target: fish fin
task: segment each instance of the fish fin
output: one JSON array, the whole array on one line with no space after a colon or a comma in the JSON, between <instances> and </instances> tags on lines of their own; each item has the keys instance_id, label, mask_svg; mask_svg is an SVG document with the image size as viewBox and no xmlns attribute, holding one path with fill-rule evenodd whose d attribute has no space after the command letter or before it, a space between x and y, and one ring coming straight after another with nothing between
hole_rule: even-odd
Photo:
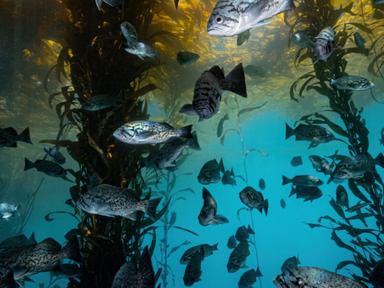
<instances>
[{"instance_id":1,"label":"fish fin","mask_svg":"<svg viewBox=\"0 0 384 288\"><path fill-rule=\"evenodd\" d=\"M263 204L263 208L266 215L268 215L269 203L267 199L266 199Z\"/></svg>"},{"instance_id":2,"label":"fish fin","mask_svg":"<svg viewBox=\"0 0 384 288\"><path fill-rule=\"evenodd\" d=\"M198 115L194 109L192 104L185 104L180 110L179 112L183 114L185 114L189 116L198 116Z\"/></svg>"},{"instance_id":3,"label":"fish fin","mask_svg":"<svg viewBox=\"0 0 384 288\"><path fill-rule=\"evenodd\" d=\"M377 164L378 165L383 168L384 168L384 156L381 152L376 158L375 160Z\"/></svg>"},{"instance_id":4,"label":"fish fin","mask_svg":"<svg viewBox=\"0 0 384 288\"><path fill-rule=\"evenodd\" d=\"M28 126L26 129L21 132L18 136L18 141L24 142L27 143L32 144L30 136L30 132Z\"/></svg>"},{"instance_id":5,"label":"fish fin","mask_svg":"<svg viewBox=\"0 0 384 288\"><path fill-rule=\"evenodd\" d=\"M35 164L32 162L27 158L25 158L24 172L25 171L29 170L35 167Z\"/></svg>"},{"instance_id":6,"label":"fish fin","mask_svg":"<svg viewBox=\"0 0 384 288\"><path fill-rule=\"evenodd\" d=\"M213 245L213 250L216 251L218 250L218 246L219 244L217 241L217 243Z\"/></svg>"},{"instance_id":7,"label":"fish fin","mask_svg":"<svg viewBox=\"0 0 384 288\"><path fill-rule=\"evenodd\" d=\"M162 199L161 196L160 198L156 198L151 200L148 200L145 208L146 212L150 218L155 219L156 215L157 206L158 206Z\"/></svg>"},{"instance_id":8,"label":"fish fin","mask_svg":"<svg viewBox=\"0 0 384 288\"><path fill-rule=\"evenodd\" d=\"M283 175L282 178L282 184L283 186L288 184L293 182L292 181L292 180L287 177Z\"/></svg>"},{"instance_id":9,"label":"fish fin","mask_svg":"<svg viewBox=\"0 0 384 288\"><path fill-rule=\"evenodd\" d=\"M198 139L197 134L198 133L194 132L192 133L192 137L189 142L189 147L196 150L201 150L201 149Z\"/></svg>"},{"instance_id":10,"label":"fish fin","mask_svg":"<svg viewBox=\"0 0 384 288\"><path fill-rule=\"evenodd\" d=\"M217 78L220 80L224 80L225 78L224 70L218 66L216 65L212 67L209 71L211 73Z\"/></svg>"},{"instance_id":11,"label":"fish fin","mask_svg":"<svg viewBox=\"0 0 384 288\"><path fill-rule=\"evenodd\" d=\"M137 213L136 211L134 212L129 214L124 217L132 221L136 221L137 217Z\"/></svg>"},{"instance_id":12,"label":"fish fin","mask_svg":"<svg viewBox=\"0 0 384 288\"><path fill-rule=\"evenodd\" d=\"M101 11L103 0L95 0L95 3L99 11Z\"/></svg>"},{"instance_id":13,"label":"fish fin","mask_svg":"<svg viewBox=\"0 0 384 288\"><path fill-rule=\"evenodd\" d=\"M244 71L242 63L240 63L226 76L225 80L222 84L222 89L230 91L242 97L247 98L247 91Z\"/></svg>"},{"instance_id":14,"label":"fish fin","mask_svg":"<svg viewBox=\"0 0 384 288\"><path fill-rule=\"evenodd\" d=\"M73 236L63 248L62 251L65 258L72 260L76 262L80 262L81 258L80 251L79 243L77 237L75 236Z\"/></svg>"},{"instance_id":15,"label":"fish fin","mask_svg":"<svg viewBox=\"0 0 384 288\"><path fill-rule=\"evenodd\" d=\"M255 272L256 277L258 278L263 277L263 275L259 267L258 266Z\"/></svg>"},{"instance_id":16,"label":"fish fin","mask_svg":"<svg viewBox=\"0 0 384 288\"><path fill-rule=\"evenodd\" d=\"M193 126L191 125L189 125L179 129L180 135L181 137L186 138L192 139L193 137L192 130Z\"/></svg>"},{"instance_id":17,"label":"fish fin","mask_svg":"<svg viewBox=\"0 0 384 288\"><path fill-rule=\"evenodd\" d=\"M291 127L286 123L285 126L286 130L285 139L288 139L294 135L295 135L295 129L294 129Z\"/></svg>"},{"instance_id":18,"label":"fish fin","mask_svg":"<svg viewBox=\"0 0 384 288\"><path fill-rule=\"evenodd\" d=\"M225 216L221 215L217 215L215 216L214 216L212 220L212 224L222 224L229 223L229 221Z\"/></svg>"}]
</instances>

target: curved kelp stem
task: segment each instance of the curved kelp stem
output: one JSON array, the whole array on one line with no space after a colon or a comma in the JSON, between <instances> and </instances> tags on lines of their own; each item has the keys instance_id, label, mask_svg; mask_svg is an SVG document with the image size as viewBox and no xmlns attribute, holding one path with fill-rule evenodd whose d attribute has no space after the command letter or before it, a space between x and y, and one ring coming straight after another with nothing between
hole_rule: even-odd
<instances>
[{"instance_id":1,"label":"curved kelp stem","mask_svg":"<svg viewBox=\"0 0 384 288\"><path fill-rule=\"evenodd\" d=\"M347 144L348 157L367 157L364 159L376 159L369 152L369 131L363 118L363 108L357 108L352 98L353 92L345 90L338 90L330 84L330 81L348 75L348 65L347 56L351 54L357 54L363 57L369 56L377 40L373 40L371 47L368 51L363 51L357 47L351 47L351 35L346 28L348 25L336 25L340 16L336 18L338 10L331 5L331 1L310 0L298 4L296 16L290 19L291 27L291 35L299 31L304 31L309 37L315 37L325 26L334 27L336 32L335 47L339 48L325 61L318 61L309 47L300 61L308 60L312 62L314 70L309 81L301 81L308 76L304 75L292 84L291 91L291 98L298 101L306 91L315 91L328 100L330 109L338 118L339 124L320 113L316 113L302 117L299 123L323 125L343 139ZM383 240L384 218L382 206L384 201L383 192L383 182L375 167L371 167L362 175L347 180L351 198L358 201L355 205L343 206L332 198L330 204L338 217L325 216L320 218L318 223L308 224L312 229L320 227L332 230L332 240L341 248L349 250L354 259L340 262L336 270L352 265L359 269L360 275L356 274L351 275L358 281L374 285L374 278L372 273L377 264L384 256L384 252L382 248ZM360 33L371 33L372 29L371 24L359 24L348 22ZM370 165L383 164L376 160L372 160ZM335 155L335 159L341 159L344 155ZM369 229L367 222L374 225ZM327 221L331 225L324 225Z\"/></svg>"}]
</instances>

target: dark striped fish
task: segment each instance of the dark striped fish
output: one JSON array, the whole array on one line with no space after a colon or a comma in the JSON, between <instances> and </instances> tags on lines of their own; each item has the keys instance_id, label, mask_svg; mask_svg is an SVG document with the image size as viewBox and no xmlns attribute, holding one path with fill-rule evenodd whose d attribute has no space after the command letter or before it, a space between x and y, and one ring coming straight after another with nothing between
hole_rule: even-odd
<instances>
[{"instance_id":1,"label":"dark striped fish","mask_svg":"<svg viewBox=\"0 0 384 288\"><path fill-rule=\"evenodd\" d=\"M194 116L199 116L200 120L209 119L219 111L220 104L224 90L231 91L243 97L247 97L245 78L243 67L241 63L240 63L225 77L223 69L218 66L212 67L209 71L205 71L197 81L195 85L193 103L184 105L179 112L181 113Z\"/></svg>"},{"instance_id":2,"label":"dark striped fish","mask_svg":"<svg viewBox=\"0 0 384 288\"><path fill-rule=\"evenodd\" d=\"M231 36L238 35L254 27L265 25L267 20L283 12L290 10L294 7L293 0L266 0L262 1L256 0L219 0L216 5L212 13L208 22L208 34L215 36Z\"/></svg>"}]
</instances>

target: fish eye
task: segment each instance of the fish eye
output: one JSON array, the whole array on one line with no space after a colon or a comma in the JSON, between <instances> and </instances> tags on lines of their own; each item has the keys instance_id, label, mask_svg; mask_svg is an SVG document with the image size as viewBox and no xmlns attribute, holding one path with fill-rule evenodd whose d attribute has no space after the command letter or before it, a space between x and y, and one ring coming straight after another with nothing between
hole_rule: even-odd
<instances>
[{"instance_id":1,"label":"fish eye","mask_svg":"<svg viewBox=\"0 0 384 288\"><path fill-rule=\"evenodd\" d=\"M223 18L221 16L217 16L219 17L216 17L216 22L219 24L223 23Z\"/></svg>"}]
</instances>

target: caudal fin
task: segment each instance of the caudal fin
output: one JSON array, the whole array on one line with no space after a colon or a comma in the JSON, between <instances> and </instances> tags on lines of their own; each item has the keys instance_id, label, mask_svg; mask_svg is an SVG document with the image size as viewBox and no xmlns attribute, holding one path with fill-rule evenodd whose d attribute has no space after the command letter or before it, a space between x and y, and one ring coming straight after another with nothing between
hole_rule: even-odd
<instances>
[{"instance_id":1,"label":"caudal fin","mask_svg":"<svg viewBox=\"0 0 384 288\"><path fill-rule=\"evenodd\" d=\"M268 215L269 204L268 200L265 200L263 204L263 209L266 215Z\"/></svg>"},{"instance_id":2,"label":"caudal fin","mask_svg":"<svg viewBox=\"0 0 384 288\"><path fill-rule=\"evenodd\" d=\"M236 94L245 98L247 97L247 90L246 86L244 70L242 64L243 63L240 63L227 75L223 84L223 89L226 90L236 93Z\"/></svg>"},{"instance_id":3,"label":"caudal fin","mask_svg":"<svg viewBox=\"0 0 384 288\"><path fill-rule=\"evenodd\" d=\"M292 180L287 177L283 175L282 178L282 185L286 185L293 182L292 181Z\"/></svg>"},{"instance_id":4,"label":"caudal fin","mask_svg":"<svg viewBox=\"0 0 384 288\"><path fill-rule=\"evenodd\" d=\"M154 198L156 199L149 200L148 199L147 204L145 208L147 214L150 218L155 219L156 215L157 207L161 201L163 199L161 198Z\"/></svg>"},{"instance_id":5,"label":"caudal fin","mask_svg":"<svg viewBox=\"0 0 384 288\"><path fill-rule=\"evenodd\" d=\"M179 112L183 114L185 114L191 116L197 116L197 114L195 110L194 109L192 104L185 104L180 110Z\"/></svg>"},{"instance_id":6,"label":"caudal fin","mask_svg":"<svg viewBox=\"0 0 384 288\"><path fill-rule=\"evenodd\" d=\"M285 139L288 139L294 135L295 135L295 130L286 123L285 125L286 129Z\"/></svg>"},{"instance_id":7,"label":"caudal fin","mask_svg":"<svg viewBox=\"0 0 384 288\"><path fill-rule=\"evenodd\" d=\"M191 125L189 125L179 129L180 133L180 137L188 138L191 139L193 138L192 131L193 126Z\"/></svg>"},{"instance_id":8,"label":"caudal fin","mask_svg":"<svg viewBox=\"0 0 384 288\"><path fill-rule=\"evenodd\" d=\"M81 258L80 251L79 243L77 237L73 236L63 248L62 251L65 258L72 260L76 262L80 262Z\"/></svg>"},{"instance_id":9,"label":"caudal fin","mask_svg":"<svg viewBox=\"0 0 384 288\"><path fill-rule=\"evenodd\" d=\"M29 170L33 168L34 168L34 163L27 158L25 158L24 172L25 171Z\"/></svg>"},{"instance_id":10,"label":"caudal fin","mask_svg":"<svg viewBox=\"0 0 384 288\"><path fill-rule=\"evenodd\" d=\"M26 129L21 132L18 136L18 141L24 142L27 143L32 144L30 136L30 132L28 126Z\"/></svg>"}]
</instances>

